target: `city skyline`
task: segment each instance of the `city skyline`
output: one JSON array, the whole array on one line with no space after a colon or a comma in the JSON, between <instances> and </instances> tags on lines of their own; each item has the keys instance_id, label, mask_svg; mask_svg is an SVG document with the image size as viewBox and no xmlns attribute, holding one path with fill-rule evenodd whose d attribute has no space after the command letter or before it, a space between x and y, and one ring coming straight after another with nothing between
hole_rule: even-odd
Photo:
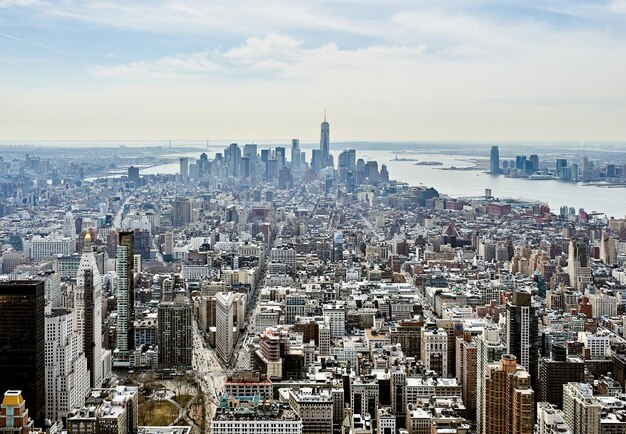
<instances>
[{"instance_id":1,"label":"city skyline","mask_svg":"<svg viewBox=\"0 0 626 434\"><path fill-rule=\"evenodd\" d=\"M180 1L84 4L38 0L6 0L1 3L0 58L5 72L0 90L5 103L0 111L5 140L159 139L165 137L249 137L257 141L284 136L314 138L317 134L309 119L318 119L327 106L336 141L363 140L623 141L626 92L622 78L626 70L624 34L626 10L624 1L530 2L483 1L469 5L461 2L393 2L369 1L364 8L353 2L276 2L269 4Z\"/></svg>"}]
</instances>

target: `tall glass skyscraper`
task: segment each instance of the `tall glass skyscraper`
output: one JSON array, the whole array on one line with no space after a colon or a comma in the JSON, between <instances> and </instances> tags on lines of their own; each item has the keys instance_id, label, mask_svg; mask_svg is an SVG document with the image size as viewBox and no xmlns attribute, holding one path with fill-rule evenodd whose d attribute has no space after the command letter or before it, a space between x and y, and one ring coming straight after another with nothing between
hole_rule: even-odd
<instances>
[{"instance_id":1,"label":"tall glass skyscraper","mask_svg":"<svg viewBox=\"0 0 626 434\"><path fill-rule=\"evenodd\" d=\"M320 142L321 160L320 168L323 168L329 165L330 160L329 147L329 124L326 119L326 114L325 112L324 119L321 125L321 138Z\"/></svg>"},{"instance_id":2,"label":"tall glass skyscraper","mask_svg":"<svg viewBox=\"0 0 626 434\"><path fill-rule=\"evenodd\" d=\"M495 174L500 173L499 153L499 149L498 146L492 146L490 153L490 173Z\"/></svg>"}]
</instances>

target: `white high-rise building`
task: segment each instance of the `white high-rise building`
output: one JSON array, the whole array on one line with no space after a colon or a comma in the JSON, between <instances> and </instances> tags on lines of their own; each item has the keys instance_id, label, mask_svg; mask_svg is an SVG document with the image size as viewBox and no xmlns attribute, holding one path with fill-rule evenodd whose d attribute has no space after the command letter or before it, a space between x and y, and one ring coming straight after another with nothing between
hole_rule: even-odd
<instances>
[{"instance_id":1,"label":"white high-rise building","mask_svg":"<svg viewBox=\"0 0 626 434\"><path fill-rule=\"evenodd\" d=\"M88 368L90 372L90 386L96 388L101 387L103 379L102 358L102 285L100 275L91 245L91 238L88 232L85 237L84 247L77 274L77 283L75 291L75 304L77 320L77 325L83 340L83 349L88 362Z\"/></svg>"},{"instance_id":2,"label":"white high-rise building","mask_svg":"<svg viewBox=\"0 0 626 434\"><path fill-rule=\"evenodd\" d=\"M598 400L594 397L592 388L589 384L583 383L568 383L563 386L563 410L566 422L573 434L599 434L601 431L601 406Z\"/></svg>"},{"instance_id":3,"label":"white high-rise building","mask_svg":"<svg viewBox=\"0 0 626 434\"><path fill-rule=\"evenodd\" d=\"M74 407L81 407L90 389L90 381L86 358L82 348L82 337L76 330L76 313L69 309L60 308L52 310L45 318L45 384L46 406L46 418L56 421L67 416L68 412Z\"/></svg>"},{"instance_id":4,"label":"white high-rise building","mask_svg":"<svg viewBox=\"0 0 626 434\"><path fill-rule=\"evenodd\" d=\"M233 308L234 294L231 292L218 292L216 295L216 349L218 354L223 361L226 362L230 361L232 354L234 345L233 332Z\"/></svg>"}]
</instances>

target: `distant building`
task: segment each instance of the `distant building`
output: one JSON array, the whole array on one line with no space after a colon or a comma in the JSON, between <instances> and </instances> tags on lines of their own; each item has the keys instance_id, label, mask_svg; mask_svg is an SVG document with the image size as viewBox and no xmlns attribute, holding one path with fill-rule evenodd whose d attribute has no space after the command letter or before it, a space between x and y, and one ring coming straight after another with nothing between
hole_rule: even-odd
<instances>
[{"instance_id":1,"label":"distant building","mask_svg":"<svg viewBox=\"0 0 626 434\"><path fill-rule=\"evenodd\" d=\"M136 186L139 184L139 179L140 181L139 174L139 169L138 167L130 166L128 169L128 181L132 183Z\"/></svg>"},{"instance_id":2,"label":"distant building","mask_svg":"<svg viewBox=\"0 0 626 434\"><path fill-rule=\"evenodd\" d=\"M570 285L580 291L584 291L589 284L592 283L591 271L589 261L589 248L586 242L579 240L571 239L569 245L568 264L567 269L570 280Z\"/></svg>"},{"instance_id":3,"label":"distant building","mask_svg":"<svg viewBox=\"0 0 626 434\"><path fill-rule=\"evenodd\" d=\"M499 150L498 146L493 146L491 147L490 156L490 173L492 174L496 174L500 173Z\"/></svg>"},{"instance_id":4,"label":"distant building","mask_svg":"<svg viewBox=\"0 0 626 434\"><path fill-rule=\"evenodd\" d=\"M172 206L171 216L172 222L173 227L183 227L191 222L192 214L192 204L190 198L176 198Z\"/></svg>"},{"instance_id":5,"label":"distant building","mask_svg":"<svg viewBox=\"0 0 626 434\"><path fill-rule=\"evenodd\" d=\"M326 113L324 116L324 120L321 125L320 151L320 155L319 156L320 160L320 164L319 168L322 169L329 165L330 161L329 142L329 124L326 119Z\"/></svg>"}]
</instances>

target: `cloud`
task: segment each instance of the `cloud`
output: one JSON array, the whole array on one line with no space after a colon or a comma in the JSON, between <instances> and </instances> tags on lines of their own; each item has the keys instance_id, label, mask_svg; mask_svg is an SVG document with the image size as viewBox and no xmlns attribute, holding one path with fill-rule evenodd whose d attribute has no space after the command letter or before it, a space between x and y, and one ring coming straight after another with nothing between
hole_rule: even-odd
<instances>
[{"instance_id":1,"label":"cloud","mask_svg":"<svg viewBox=\"0 0 626 434\"><path fill-rule=\"evenodd\" d=\"M342 49L333 43L310 47L305 47L302 41L283 34L271 33L261 37L249 37L240 45L230 49L187 53L164 57L151 61L132 62L110 66L99 66L90 70L93 75L101 78L136 79L148 78L157 79L190 79L206 77L208 75L225 79L238 80L248 77L255 80L262 78L291 78L309 81L315 78L331 79L333 74L353 74L359 71L368 71L368 75L383 73L390 68L397 72L415 67L426 50L423 46L414 46L374 45L350 50ZM263 72L267 75L250 74L251 71Z\"/></svg>"},{"instance_id":2,"label":"cloud","mask_svg":"<svg viewBox=\"0 0 626 434\"><path fill-rule=\"evenodd\" d=\"M111 66L99 66L90 70L95 77L106 78L138 79L147 78L155 78L160 79L171 78L186 75L206 75L214 72L220 69L219 65L212 61L210 57L210 53L205 51L180 55L164 57L152 62L146 61L133 62Z\"/></svg>"}]
</instances>

